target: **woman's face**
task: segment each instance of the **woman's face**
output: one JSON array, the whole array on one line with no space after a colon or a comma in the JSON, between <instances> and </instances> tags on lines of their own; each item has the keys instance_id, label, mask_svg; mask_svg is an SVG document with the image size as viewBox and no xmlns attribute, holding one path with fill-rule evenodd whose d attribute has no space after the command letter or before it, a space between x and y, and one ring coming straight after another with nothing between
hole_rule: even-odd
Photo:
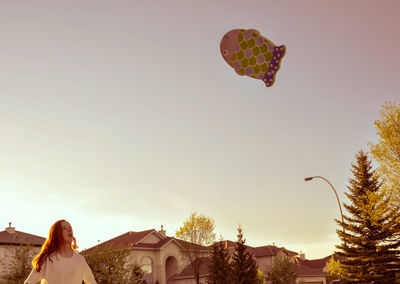
<instances>
[{"instance_id":1,"label":"woman's face","mask_svg":"<svg viewBox=\"0 0 400 284\"><path fill-rule=\"evenodd\" d=\"M64 221L61 226L62 226L62 231L63 241L71 243L73 240L73 231L71 226L69 222Z\"/></svg>"}]
</instances>

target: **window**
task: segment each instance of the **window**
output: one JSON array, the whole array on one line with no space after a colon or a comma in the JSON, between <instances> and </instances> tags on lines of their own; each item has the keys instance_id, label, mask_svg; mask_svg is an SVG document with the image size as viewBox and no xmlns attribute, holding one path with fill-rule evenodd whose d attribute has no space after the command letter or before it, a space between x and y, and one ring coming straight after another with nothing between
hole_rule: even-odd
<instances>
[{"instance_id":1,"label":"window","mask_svg":"<svg viewBox=\"0 0 400 284\"><path fill-rule=\"evenodd\" d=\"M151 258L147 257L145 257L142 261L141 266L142 264L142 270L146 273L152 273L152 262Z\"/></svg>"},{"instance_id":2,"label":"window","mask_svg":"<svg viewBox=\"0 0 400 284\"><path fill-rule=\"evenodd\" d=\"M146 283L151 284L153 283L153 272L152 261L150 257L145 257L144 259L143 257L141 264L141 268L144 273L144 275L143 279L146 280Z\"/></svg>"}]
</instances>

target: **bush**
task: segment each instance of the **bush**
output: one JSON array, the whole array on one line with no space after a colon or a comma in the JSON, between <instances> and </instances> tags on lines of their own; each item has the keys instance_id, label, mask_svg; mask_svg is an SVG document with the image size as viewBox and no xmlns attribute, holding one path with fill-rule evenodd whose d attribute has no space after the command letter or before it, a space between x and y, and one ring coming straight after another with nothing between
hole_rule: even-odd
<instances>
[{"instance_id":1,"label":"bush","mask_svg":"<svg viewBox=\"0 0 400 284\"><path fill-rule=\"evenodd\" d=\"M0 284L20 284L24 282L29 275L32 269L31 263L32 259L33 248L30 244L25 245L21 245L17 246L10 246L6 247L7 250L14 252L11 258L10 264L6 274L0 277Z\"/></svg>"},{"instance_id":2,"label":"bush","mask_svg":"<svg viewBox=\"0 0 400 284\"><path fill-rule=\"evenodd\" d=\"M84 253L86 260L92 271L96 280L100 284L146 284L146 280L142 280L144 273L141 268L137 263L130 263L128 256L129 254L129 249L122 247L118 247L108 246L101 250L97 250L93 253L87 254Z\"/></svg>"}]
</instances>

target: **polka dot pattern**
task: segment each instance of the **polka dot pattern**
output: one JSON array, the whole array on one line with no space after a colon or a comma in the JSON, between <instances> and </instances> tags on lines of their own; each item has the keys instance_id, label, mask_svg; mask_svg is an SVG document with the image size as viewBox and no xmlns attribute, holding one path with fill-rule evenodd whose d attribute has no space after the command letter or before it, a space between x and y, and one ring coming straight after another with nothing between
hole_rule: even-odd
<instances>
[{"instance_id":1,"label":"polka dot pattern","mask_svg":"<svg viewBox=\"0 0 400 284\"><path fill-rule=\"evenodd\" d=\"M263 81L264 81L267 87L272 86L275 80L276 74L277 72L280 68L280 63L282 59L286 52L286 48L285 45L281 45L283 46L275 47L274 50L270 63L269 68L268 68L266 73L265 73Z\"/></svg>"}]
</instances>

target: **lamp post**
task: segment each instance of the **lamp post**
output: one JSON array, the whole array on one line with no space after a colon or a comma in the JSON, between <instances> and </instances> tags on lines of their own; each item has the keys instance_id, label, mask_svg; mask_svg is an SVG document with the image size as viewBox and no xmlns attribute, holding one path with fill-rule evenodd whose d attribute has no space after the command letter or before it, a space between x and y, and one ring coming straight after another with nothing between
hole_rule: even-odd
<instances>
[{"instance_id":1,"label":"lamp post","mask_svg":"<svg viewBox=\"0 0 400 284\"><path fill-rule=\"evenodd\" d=\"M314 176L312 177L307 177L303 180L308 181L309 181L315 178L320 178L324 180L330 185L336 196L340 211L341 215L342 223L343 232L345 232L344 227L344 222L342 210L341 205L339 199L339 198L335 189L331 183L325 178L321 176Z\"/></svg>"}]
</instances>

